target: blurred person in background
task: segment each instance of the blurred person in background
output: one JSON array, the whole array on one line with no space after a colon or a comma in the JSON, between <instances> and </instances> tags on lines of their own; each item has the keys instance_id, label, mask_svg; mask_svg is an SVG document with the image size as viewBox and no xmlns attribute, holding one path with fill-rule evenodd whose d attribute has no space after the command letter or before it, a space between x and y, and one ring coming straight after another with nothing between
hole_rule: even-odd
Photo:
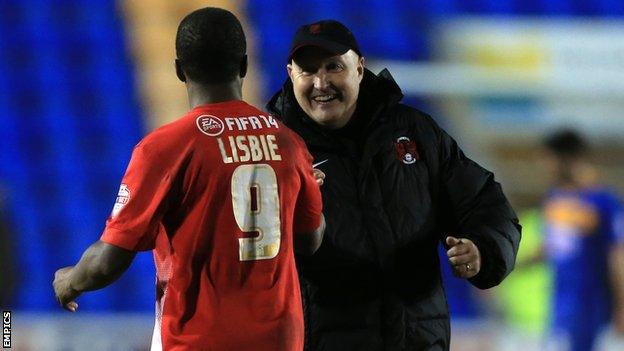
<instances>
[{"instance_id":1,"label":"blurred person in background","mask_svg":"<svg viewBox=\"0 0 624 351\"><path fill-rule=\"evenodd\" d=\"M287 65L289 79L268 104L269 109L303 137L315 159L315 165L327 174L322 190L327 226L326 237L318 252L312 257L298 257L306 323L306 350L449 350L450 329L447 305L441 281L437 247L442 240L447 246L446 255L456 275L483 289L498 285L513 269L520 237L520 225L493 174L466 157L454 140L427 115L400 102L403 96L387 69L376 75L365 68L364 59L354 36L343 24L333 20L325 20L300 27L293 39Z\"/></svg>"},{"instance_id":2,"label":"blurred person in background","mask_svg":"<svg viewBox=\"0 0 624 351\"><path fill-rule=\"evenodd\" d=\"M599 184L596 170L590 161L588 144L580 134L573 130L565 129L554 133L545 139L549 169L553 179L553 184L543 203L543 213L546 234L544 252L553 269L552 331L555 347L559 350L585 351L594 350L597 337L612 318L616 331L624 335L624 214L622 205L613 190Z\"/></svg>"},{"instance_id":3,"label":"blurred person in background","mask_svg":"<svg viewBox=\"0 0 624 351\"><path fill-rule=\"evenodd\" d=\"M544 337L548 330L552 281L551 269L545 261L535 257L542 256L544 236L541 206L537 205L523 210L518 213L522 228L522 239L519 249L514 274L510 276L498 287L494 290L495 296L495 309L506 324L506 333L499 339L506 345L518 345L512 349L535 350L542 350Z\"/></svg>"},{"instance_id":4,"label":"blurred person in background","mask_svg":"<svg viewBox=\"0 0 624 351\"><path fill-rule=\"evenodd\" d=\"M245 350L290 351L303 349L304 328L302 307L293 249L302 254L312 254L320 244L324 223L321 211L321 196L311 163L312 159L300 138L271 117L242 100L242 83L247 71L246 39L241 24L231 12L216 8L204 8L187 15L179 25L176 40L176 74L186 85L191 111L179 119L152 132L136 146L121 185L115 206L100 240L88 248L76 266L62 268L56 272L53 285L59 304L71 311L77 311L76 298L83 292L103 288L117 279L131 263L137 251L153 250L157 272L157 317L151 350Z\"/></svg>"}]
</instances>

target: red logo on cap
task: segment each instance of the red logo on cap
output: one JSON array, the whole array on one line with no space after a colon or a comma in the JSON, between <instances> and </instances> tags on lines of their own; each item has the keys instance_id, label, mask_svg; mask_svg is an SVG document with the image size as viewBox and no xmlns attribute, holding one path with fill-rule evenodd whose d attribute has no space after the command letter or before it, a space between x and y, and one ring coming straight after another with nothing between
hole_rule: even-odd
<instances>
[{"instance_id":1,"label":"red logo on cap","mask_svg":"<svg viewBox=\"0 0 624 351\"><path fill-rule=\"evenodd\" d=\"M310 26L309 31L309 32L313 34L317 34L319 33L321 29L321 25L319 24L314 24Z\"/></svg>"}]
</instances>

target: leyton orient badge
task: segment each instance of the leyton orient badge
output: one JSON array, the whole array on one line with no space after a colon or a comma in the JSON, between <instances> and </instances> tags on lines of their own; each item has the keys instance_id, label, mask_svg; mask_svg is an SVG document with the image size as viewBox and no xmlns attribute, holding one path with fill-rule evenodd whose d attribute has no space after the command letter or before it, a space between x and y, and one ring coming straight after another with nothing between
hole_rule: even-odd
<instances>
[{"instance_id":1,"label":"leyton orient badge","mask_svg":"<svg viewBox=\"0 0 624 351\"><path fill-rule=\"evenodd\" d=\"M403 136L396 139L395 146L398 159L402 161L405 164L412 164L416 162L420 158L418 152L417 147L415 141L412 141L408 138Z\"/></svg>"}]
</instances>

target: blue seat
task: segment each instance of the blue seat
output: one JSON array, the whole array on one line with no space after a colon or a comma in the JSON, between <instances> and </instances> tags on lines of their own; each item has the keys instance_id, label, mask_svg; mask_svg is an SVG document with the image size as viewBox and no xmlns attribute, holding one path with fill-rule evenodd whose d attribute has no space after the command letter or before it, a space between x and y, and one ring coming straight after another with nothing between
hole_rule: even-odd
<instances>
[{"instance_id":1,"label":"blue seat","mask_svg":"<svg viewBox=\"0 0 624 351\"><path fill-rule=\"evenodd\" d=\"M34 310L57 309L50 285L55 269L74 263L89 244L98 239L116 196L117 189L133 148L145 131L135 89L133 73L115 1L57 1L13 0L0 2L0 126L3 131L0 171L0 183L5 190L21 275L14 309ZM137 290L145 295L127 294L128 286L115 285L101 292L85 295L81 308L87 310L153 310L154 292L154 276L150 253L138 258L125 284L148 285Z\"/></svg>"}]
</instances>

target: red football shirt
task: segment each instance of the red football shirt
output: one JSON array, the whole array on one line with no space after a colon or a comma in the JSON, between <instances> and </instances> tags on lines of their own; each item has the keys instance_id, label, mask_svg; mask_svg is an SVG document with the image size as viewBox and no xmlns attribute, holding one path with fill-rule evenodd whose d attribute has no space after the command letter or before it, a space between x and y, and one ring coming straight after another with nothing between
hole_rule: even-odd
<instances>
[{"instance_id":1,"label":"red football shirt","mask_svg":"<svg viewBox=\"0 0 624 351\"><path fill-rule=\"evenodd\" d=\"M321 201L320 192L312 173L312 159L300 138L269 115L241 101L231 101L197 107L178 120L154 131L136 146L124 178L111 216L100 240L130 250L153 250L157 272L157 315L152 350L302 350L304 330L300 293L293 252L293 233L310 232L320 225Z\"/></svg>"}]
</instances>

